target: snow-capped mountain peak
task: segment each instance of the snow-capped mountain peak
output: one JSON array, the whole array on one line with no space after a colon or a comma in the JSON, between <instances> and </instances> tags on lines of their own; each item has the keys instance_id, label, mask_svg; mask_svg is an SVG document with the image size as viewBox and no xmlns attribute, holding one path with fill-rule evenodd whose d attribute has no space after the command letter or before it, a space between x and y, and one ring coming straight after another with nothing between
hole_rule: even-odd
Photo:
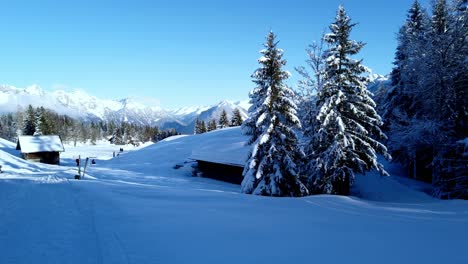
<instances>
[{"instance_id":1,"label":"snow-capped mountain peak","mask_svg":"<svg viewBox=\"0 0 468 264\"><path fill-rule=\"evenodd\" d=\"M44 96L45 94L44 90L38 85L34 84L24 89L24 92L30 95Z\"/></svg>"},{"instance_id":2,"label":"snow-capped mountain peak","mask_svg":"<svg viewBox=\"0 0 468 264\"><path fill-rule=\"evenodd\" d=\"M235 103L225 100L213 106L199 106L185 107L171 111L160 108L158 101L154 99L129 97L119 100L110 100L100 99L81 90L66 91L62 90L46 91L36 84L23 89L8 85L0 85L0 113L15 112L19 109L25 109L29 104L35 107L43 107L54 110L58 113L81 119L97 121L101 120L106 121L114 120L119 122L121 121L145 125L156 125L162 128L174 128L183 133L192 133L194 124L196 119L208 121L214 118L218 120L222 111L225 110L230 118L235 107L240 109L242 116L246 117L246 111L241 103Z\"/></svg>"}]
</instances>

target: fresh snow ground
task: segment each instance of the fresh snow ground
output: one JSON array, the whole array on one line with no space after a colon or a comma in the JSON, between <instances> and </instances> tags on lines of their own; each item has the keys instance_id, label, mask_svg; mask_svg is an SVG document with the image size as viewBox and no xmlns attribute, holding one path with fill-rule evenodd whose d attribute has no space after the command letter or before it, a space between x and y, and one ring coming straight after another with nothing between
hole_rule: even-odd
<instances>
[{"instance_id":1,"label":"fresh snow ground","mask_svg":"<svg viewBox=\"0 0 468 264\"><path fill-rule=\"evenodd\" d=\"M0 140L0 164L4 173L0 174L0 263L319 263L468 263L468 202L459 200L445 201L435 199L420 191L426 186L398 177L381 178L372 173L359 177L353 190L357 196L348 197L323 195L300 198L273 198L239 194L239 186L210 179L192 176L190 156L206 142L222 145L224 136L241 137L239 129L227 129L199 135L175 137L137 148L123 146L124 152L112 159L113 150L117 153L120 147L103 143L96 145L65 146L66 151L61 156L62 166L33 163L20 159L13 143ZM76 170L74 159L78 156L95 157L97 163L88 167L86 180L72 180ZM396 166L391 172L400 173Z\"/></svg>"}]
</instances>

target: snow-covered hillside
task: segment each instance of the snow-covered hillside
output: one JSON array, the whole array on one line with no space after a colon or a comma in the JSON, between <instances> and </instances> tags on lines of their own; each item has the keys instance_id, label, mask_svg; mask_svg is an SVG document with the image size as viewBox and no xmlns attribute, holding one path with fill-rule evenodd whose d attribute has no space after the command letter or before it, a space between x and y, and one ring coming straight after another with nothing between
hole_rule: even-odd
<instances>
[{"instance_id":1,"label":"snow-covered hillside","mask_svg":"<svg viewBox=\"0 0 468 264\"><path fill-rule=\"evenodd\" d=\"M360 178L354 191L361 195L348 197L323 195L300 198L273 198L239 194L239 186L210 179L192 176L192 162L188 159L194 151L207 144L220 144L225 137L243 139L239 128L230 128L198 135L172 137L158 143L139 148L123 147L124 151L114 158L110 158L115 146L101 143L96 146L87 145L65 146L60 167L20 160L12 142L0 141L0 164L4 173L0 174L0 263L272 263L417 263L468 263L468 228L468 201L442 201L433 198L418 190L422 187L394 176L383 179L372 173ZM96 156L97 163L88 169L86 180L71 180L76 172L73 160L78 156ZM399 173L398 168L389 168L390 172Z\"/></svg>"},{"instance_id":2,"label":"snow-covered hillside","mask_svg":"<svg viewBox=\"0 0 468 264\"><path fill-rule=\"evenodd\" d=\"M186 107L180 109L172 110L163 109L156 105L149 105L134 98L127 98L119 100L112 100L100 99L90 95L83 91L77 90L69 92L61 90L56 90L51 92L47 91L36 85L33 85L26 88L19 88L7 85L0 85L0 113L14 112L21 108L24 109L30 104L36 107L42 106L53 110L60 114L65 114L75 118L80 118L90 120L101 120L108 121L113 120L145 125L157 125L164 129L174 128L183 133L189 134L193 133L195 120L199 115L201 120L207 121L213 118L218 118L224 108L230 115L235 108L239 108L243 116L246 117L246 111L243 107L249 106L247 102L235 102L223 101L218 104L210 106Z\"/></svg>"}]
</instances>

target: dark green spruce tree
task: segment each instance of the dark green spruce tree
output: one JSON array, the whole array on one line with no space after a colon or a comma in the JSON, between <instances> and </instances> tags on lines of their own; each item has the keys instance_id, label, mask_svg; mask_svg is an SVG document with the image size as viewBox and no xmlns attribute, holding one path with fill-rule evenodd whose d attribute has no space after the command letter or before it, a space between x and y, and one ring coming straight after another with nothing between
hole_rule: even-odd
<instances>
[{"instance_id":1,"label":"dark green spruce tree","mask_svg":"<svg viewBox=\"0 0 468 264\"><path fill-rule=\"evenodd\" d=\"M243 119L240 110L237 108L233 110L233 115L231 119L231 126L241 126L243 122Z\"/></svg>"},{"instance_id":2,"label":"dark green spruce tree","mask_svg":"<svg viewBox=\"0 0 468 264\"><path fill-rule=\"evenodd\" d=\"M229 121L226 110L224 109L223 109L219 119L219 123L218 123L221 128L225 128L229 126Z\"/></svg>"},{"instance_id":3,"label":"dark green spruce tree","mask_svg":"<svg viewBox=\"0 0 468 264\"><path fill-rule=\"evenodd\" d=\"M208 133L210 131L213 131L217 129L217 123L215 118L211 119L208 123L207 128Z\"/></svg>"}]
</instances>

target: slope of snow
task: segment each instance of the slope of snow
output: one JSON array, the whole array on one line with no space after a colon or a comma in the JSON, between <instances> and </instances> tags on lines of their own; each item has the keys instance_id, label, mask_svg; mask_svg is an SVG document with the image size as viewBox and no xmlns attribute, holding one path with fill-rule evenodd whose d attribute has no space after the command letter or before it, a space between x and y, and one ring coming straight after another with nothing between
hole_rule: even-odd
<instances>
[{"instance_id":1,"label":"slope of snow","mask_svg":"<svg viewBox=\"0 0 468 264\"><path fill-rule=\"evenodd\" d=\"M171 111L172 114L179 117L183 117L191 115L191 116L195 115L199 115L200 113L209 109L211 107L209 106L191 106L187 107L184 107Z\"/></svg>"},{"instance_id":2,"label":"slope of snow","mask_svg":"<svg viewBox=\"0 0 468 264\"><path fill-rule=\"evenodd\" d=\"M0 138L0 148L4 150L12 149L16 147L16 144L10 141L6 140L2 138Z\"/></svg>"},{"instance_id":3,"label":"slope of snow","mask_svg":"<svg viewBox=\"0 0 468 264\"><path fill-rule=\"evenodd\" d=\"M109 154L116 146L101 143L96 146L80 145L63 153L61 163L69 166L56 166L26 162L16 156L12 143L0 141L0 161L4 171L0 176L0 263L245 263L307 263L312 262L337 263L468 263L468 228L468 202L459 200L447 201L436 200L391 177L385 179L362 177L364 181L357 184L357 190L362 198L320 195L301 198L272 198L239 194L239 186L210 179L192 176L190 156L193 151L211 142L220 142L225 136L235 132L236 128L201 135L172 137L158 143L133 149L128 146L115 158L109 159ZM71 180L76 172L73 160L78 153L83 157L95 155L97 163L88 167L85 180Z\"/></svg>"}]
</instances>

